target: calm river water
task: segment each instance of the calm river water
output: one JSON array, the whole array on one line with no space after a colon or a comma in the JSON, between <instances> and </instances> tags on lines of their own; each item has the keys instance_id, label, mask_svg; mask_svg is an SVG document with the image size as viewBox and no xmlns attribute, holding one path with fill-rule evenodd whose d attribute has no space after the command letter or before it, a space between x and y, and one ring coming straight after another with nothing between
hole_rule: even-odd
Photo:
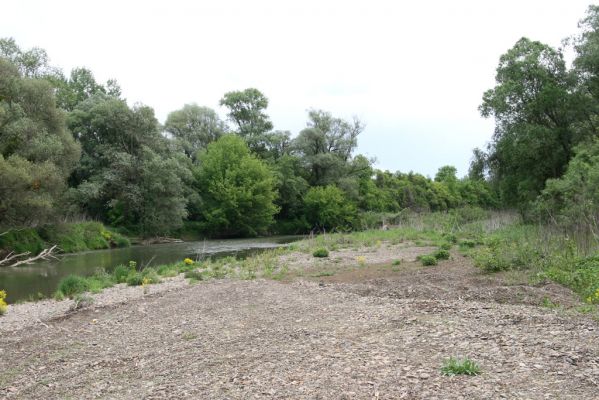
<instances>
[{"instance_id":1,"label":"calm river water","mask_svg":"<svg viewBox=\"0 0 599 400\"><path fill-rule=\"evenodd\" d=\"M126 264L130 261L135 261L141 266L153 266L180 261L187 257L194 259L201 253L204 257L221 257L233 255L240 257L266 249L273 248L301 239L299 236L280 236L267 238L241 239L211 240L196 242L172 243L93 251L63 255L59 261L47 261L11 268L0 268L0 290L6 290L9 303L35 296L39 293L45 296L50 296L56 291L59 281L70 273L85 276L92 275L97 269L105 269L110 271L119 264Z\"/></svg>"}]
</instances>

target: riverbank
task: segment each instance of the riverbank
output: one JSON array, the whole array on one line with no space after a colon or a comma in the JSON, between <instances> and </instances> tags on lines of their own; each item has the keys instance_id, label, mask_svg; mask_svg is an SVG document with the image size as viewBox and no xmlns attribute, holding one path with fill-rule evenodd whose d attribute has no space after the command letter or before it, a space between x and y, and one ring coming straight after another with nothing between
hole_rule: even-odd
<instances>
[{"instance_id":1,"label":"riverbank","mask_svg":"<svg viewBox=\"0 0 599 400\"><path fill-rule=\"evenodd\" d=\"M130 245L129 240L124 236L107 228L99 222L80 222L78 223L70 223L46 225L34 228L11 229L0 235L0 258L4 255L12 252L16 254L29 253L33 256L45 249L56 245L62 253L71 253L119 247L126 247Z\"/></svg>"},{"instance_id":2,"label":"riverbank","mask_svg":"<svg viewBox=\"0 0 599 400\"><path fill-rule=\"evenodd\" d=\"M14 305L0 320L0 353L6 366L0 376L0 397L9 399L82 398L312 398L419 398L423 399L494 398L594 398L599 377L599 325L592 313L583 313L578 295L561 286L549 283L530 285L523 274L509 271L486 275L454 246L448 260L440 259L434 266L423 266L418 256L436 251L440 245L434 240L399 238L387 240L379 233L319 238L292 245L290 249L263 253L245 262L229 260L197 267L197 273L206 275L205 281L190 281L181 274L145 288L118 285L91 296L95 301L72 312L73 300ZM481 366L481 375L449 377L440 374L444 360L452 356L469 357ZM329 257L313 257L312 252L326 241ZM232 279L247 276L247 271L254 271L256 279ZM230 280L207 276L219 271Z\"/></svg>"}]
</instances>

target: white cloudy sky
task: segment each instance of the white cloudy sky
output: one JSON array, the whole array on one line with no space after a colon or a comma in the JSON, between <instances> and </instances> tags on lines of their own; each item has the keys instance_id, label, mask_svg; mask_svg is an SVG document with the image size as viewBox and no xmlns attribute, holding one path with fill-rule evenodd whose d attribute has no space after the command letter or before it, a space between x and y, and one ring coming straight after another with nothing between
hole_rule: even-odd
<instances>
[{"instance_id":1,"label":"white cloudy sky","mask_svg":"<svg viewBox=\"0 0 599 400\"><path fill-rule=\"evenodd\" d=\"M153 107L162 123L169 112L191 102L215 108L223 116L217 102L226 91L257 87L270 99L269 113L277 129L284 129L296 134L305 126L307 108L322 108L346 119L356 114L368 127L361 136L358 151L377 158L377 166L384 169L421 172L432 176L439 166L449 164L457 166L460 175L466 174L472 147L484 146L492 134L493 122L480 118L477 110L483 91L493 86L498 58L523 35L558 47L562 39L577 32L577 21L583 17L590 0L412 1L350 1L346 0L256 1L233 0L207 1L46 1L21 0L2 3L0 17L0 37L14 37L23 48L38 46L48 50L52 63L67 70L80 65L91 68L99 80L117 78L129 103L141 102Z\"/></svg>"}]
</instances>

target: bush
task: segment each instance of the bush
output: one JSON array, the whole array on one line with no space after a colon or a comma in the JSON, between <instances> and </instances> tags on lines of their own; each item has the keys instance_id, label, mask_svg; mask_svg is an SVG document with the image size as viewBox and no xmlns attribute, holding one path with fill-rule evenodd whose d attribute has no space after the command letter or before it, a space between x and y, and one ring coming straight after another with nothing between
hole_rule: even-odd
<instances>
[{"instance_id":1,"label":"bush","mask_svg":"<svg viewBox=\"0 0 599 400\"><path fill-rule=\"evenodd\" d=\"M448 242L444 242L439 245L440 249L445 250L450 250L452 248L452 244Z\"/></svg>"},{"instance_id":2,"label":"bush","mask_svg":"<svg viewBox=\"0 0 599 400\"><path fill-rule=\"evenodd\" d=\"M81 294L81 293L75 295L73 301L74 299L74 303L71 307L71 311L82 309L88 307L92 305L94 301L94 298L86 294Z\"/></svg>"},{"instance_id":3,"label":"bush","mask_svg":"<svg viewBox=\"0 0 599 400\"><path fill-rule=\"evenodd\" d=\"M155 268L146 268L141 272L142 278L142 283L149 284L156 284L161 282L161 280Z\"/></svg>"},{"instance_id":4,"label":"bush","mask_svg":"<svg viewBox=\"0 0 599 400\"><path fill-rule=\"evenodd\" d=\"M143 277L141 273L137 272L138 271L131 270L128 275L126 281L127 285L130 286L138 286L142 285L143 281Z\"/></svg>"},{"instance_id":5,"label":"bush","mask_svg":"<svg viewBox=\"0 0 599 400\"><path fill-rule=\"evenodd\" d=\"M440 249L436 251L433 255L437 260L447 260L450 258L450 254L448 250L442 249Z\"/></svg>"},{"instance_id":6,"label":"bush","mask_svg":"<svg viewBox=\"0 0 599 400\"><path fill-rule=\"evenodd\" d=\"M425 255L420 257L420 260L423 266L433 266L438 264L437 259L435 256L431 255Z\"/></svg>"},{"instance_id":7,"label":"bush","mask_svg":"<svg viewBox=\"0 0 599 400\"><path fill-rule=\"evenodd\" d=\"M65 296L72 298L77 294L83 293L90 290L90 285L87 279L83 277L75 275L69 275L61 280L58 286L58 290Z\"/></svg>"},{"instance_id":8,"label":"bush","mask_svg":"<svg viewBox=\"0 0 599 400\"><path fill-rule=\"evenodd\" d=\"M113 272L113 275L117 283L125 283L130 272L130 269L125 266L121 264L116 267Z\"/></svg>"},{"instance_id":9,"label":"bush","mask_svg":"<svg viewBox=\"0 0 599 400\"><path fill-rule=\"evenodd\" d=\"M313 256L319 258L324 258L329 256L329 251L325 248L318 248L313 252Z\"/></svg>"}]
</instances>

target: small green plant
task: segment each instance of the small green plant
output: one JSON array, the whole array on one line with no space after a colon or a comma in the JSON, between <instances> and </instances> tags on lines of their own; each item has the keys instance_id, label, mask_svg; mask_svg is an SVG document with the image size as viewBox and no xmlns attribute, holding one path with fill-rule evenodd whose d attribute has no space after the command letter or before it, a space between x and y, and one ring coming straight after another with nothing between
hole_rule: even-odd
<instances>
[{"instance_id":1,"label":"small green plant","mask_svg":"<svg viewBox=\"0 0 599 400\"><path fill-rule=\"evenodd\" d=\"M141 273L134 271L130 271L127 277L126 282L128 286L138 286L142 285L143 281L143 277Z\"/></svg>"},{"instance_id":2,"label":"small green plant","mask_svg":"<svg viewBox=\"0 0 599 400\"><path fill-rule=\"evenodd\" d=\"M401 260L397 259L399 260L394 260L392 263L393 266L397 266L401 264Z\"/></svg>"},{"instance_id":3,"label":"small green plant","mask_svg":"<svg viewBox=\"0 0 599 400\"><path fill-rule=\"evenodd\" d=\"M113 274L114 278L117 283L125 283L127 280L128 274L129 276L130 269L123 265L119 265L114 269Z\"/></svg>"},{"instance_id":4,"label":"small green plant","mask_svg":"<svg viewBox=\"0 0 599 400\"><path fill-rule=\"evenodd\" d=\"M445 250L450 250L452 247L452 243L446 242L442 242L439 246L440 249Z\"/></svg>"},{"instance_id":5,"label":"small green plant","mask_svg":"<svg viewBox=\"0 0 599 400\"><path fill-rule=\"evenodd\" d=\"M72 306L71 305L71 310L73 311L81 309L86 308L92 305L94 301L94 298L84 293L78 293L80 294L76 294L73 298L74 302Z\"/></svg>"},{"instance_id":6,"label":"small green plant","mask_svg":"<svg viewBox=\"0 0 599 400\"><path fill-rule=\"evenodd\" d=\"M64 296L71 298L77 294L83 293L90 290L90 285L87 279L83 277L75 275L69 275L60 281L58 288L58 291L62 292Z\"/></svg>"},{"instance_id":7,"label":"small green plant","mask_svg":"<svg viewBox=\"0 0 599 400\"><path fill-rule=\"evenodd\" d=\"M437 265L438 261L436 257L432 255L424 255L419 257L420 261L423 266L432 266Z\"/></svg>"},{"instance_id":8,"label":"small green plant","mask_svg":"<svg viewBox=\"0 0 599 400\"><path fill-rule=\"evenodd\" d=\"M440 249L438 250L432 254L437 260L447 260L450 258L450 254L448 250Z\"/></svg>"},{"instance_id":9,"label":"small green plant","mask_svg":"<svg viewBox=\"0 0 599 400\"><path fill-rule=\"evenodd\" d=\"M442 374L448 376L463 375L474 376L479 375L481 371L480 366L475 362L467 358L462 359L451 357L445 360L443 366L441 370Z\"/></svg>"},{"instance_id":10,"label":"small green plant","mask_svg":"<svg viewBox=\"0 0 599 400\"><path fill-rule=\"evenodd\" d=\"M57 290L54 294L53 296L54 300L59 301L63 301L65 298L65 296L61 291Z\"/></svg>"},{"instance_id":11,"label":"small green plant","mask_svg":"<svg viewBox=\"0 0 599 400\"><path fill-rule=\"evenodd\" d=\"M474 240L468 239L463 239L459 244L460 247L465 248L474 248L477 244L478 243Z\"/></svg>"},{"instance_id":12,"label":"small green plant","mask_svg":"<svg viewBox=\"0 0 599 400\"><path fill-rule=\"evenodd\" d=\"M321 271L311 275L314 277L326 277L335 275L335 272L331 271Z\"/></svg>"},{"instance_id":13,"label":"small green plant","mask_svg":"<svg viewBox=\"0 0 599 400\"><path fill-rule=\"evenodd\" d=\"M204 280L204 276L200 271L196 270L189 270L191 271L186 271L184 275L186 279L190 279L192 281L200 281Z\"/></svg>"},{"instance_id":14,"label":"small green plant","mask_svg":"<svg viewBox=\"0 0 599 400\"><path fill-rule=\"evenodd\" d=\"M0 290L0 315L4 315L7 311L8 306L5 300L7 296L7 295L6 291L2 290Z\"/></svg>"},{"instance_id":15,"label":"small green plant","mask_svg":"<svg viewBox=\"0 0 599 400\"><path fill-rule=\"evenodd\" d=\"M192 332L184 332L182 335L182 339L187 340L192 340L197 339L198 335Z\"/></svg>"},{"instance_id":16,"label":"small green plant","mask_svg":"<svg viewBox=\"0 0 599 400\"><path fill-rule=\"evenodd\" d=\"M362 267L366 265L366 258L363 256L358 256L357 258L356 256L356 260L358 264L358 265Z\"/></svg>"},{"instance_id":17,"label":"small green plant","mask_svg":"<svg viewBox=\"0 0 599 400\"><path fill-rule=\"evenodd\" d=\"M546 308L553 309L560 307L558 303L554 303L550 298L546 297L544 297L542 302L541 305Z\"/></svg>"},{"instance_id":18,"label":"small green plant","mask_svg":"<svg viewBox=\"0 0 599 400\"><path fill-rule=\"evenodd\" d=\"M319 258L324 258L329 256L329 252L326 248L322 247L321 248L317 248L313 253L313 256Z\"/></svg>"},{"instance_id":19,"label":"small green plant","mask_svg":"<svg viewBox=\"0 0 599 400\"><path fill-rule=\"evenodd\" d=\"M443 235L443 239L449 243L452 244L456 244L458 241L458 239L456 235L454 234L448 233Z\"/></svg>"}]
</instances>

